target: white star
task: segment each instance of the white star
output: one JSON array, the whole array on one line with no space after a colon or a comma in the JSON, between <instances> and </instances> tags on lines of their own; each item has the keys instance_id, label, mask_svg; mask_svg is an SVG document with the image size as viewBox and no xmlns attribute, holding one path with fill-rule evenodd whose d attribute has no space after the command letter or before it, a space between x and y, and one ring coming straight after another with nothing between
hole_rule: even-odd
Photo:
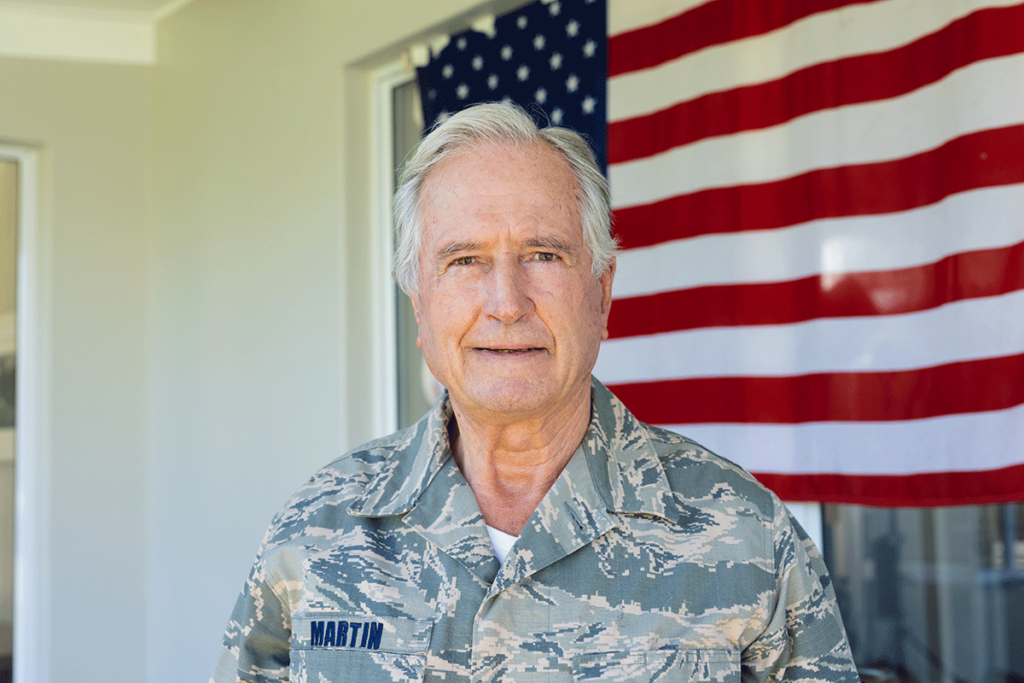
<instances>
[{"instance_id":1,"label":"white star","mask_svg":"<svg viewBox=\"0 0 1024 683\"><path fill-rule=\"evenodd\" d=\"M518 68L516 73L519 81L526 81L529 77L530 69L524 64Z\"/></svg>"},{"instance_id":2,"label":"white star","mask_svg":"<svg viewBox=\"0 0 1024 683\"><path fill-rule=\"evenodd\" d=\"M551 113L551 119L552 123L556 125L560 125L562 121L563 117L563 112L561 108L555 108Z\"/></svg>"},{"instance_id":3,"label":"white star","mask_svg":"<svg viewBox=\"0 0 1024 683\"><path fill-rule=\"evenodd\" d=\"M442 123L452 116L449 112L442 110L437 117L437 123Z\"/></svg>"},{"instance_id":4,"label":"white star","mask_svg":"<svg viewBox=\"0 0 1024 683\"><path fill-rule=\"evenodd\" d=\"M481 70L484 62L482 56L476 55L472 60L471 64L473 69L477 71Z\"/></svg>"},{"instance_id":5,"label":"white star","mask_svg":"<svg viewBox=\"0 0 1024 683\"><path fill-rule=\"evenodd\" d=\"M563 59L562 55L558 52L554 52L549 59L549 63L552 70L557 70L561 67Z\"/></svg>"},{"instance_id":6,"label":"white star","mask_svg":"<svg viewBox=\"0 0 1024 683\"><path fill-rule=\"evenodd\" d=\"M458 50L463 51L467 44L465 37L460 37L457 41L456 45Z\"/></svg>"},{"instance_id":7,"label":"white star","mask_svg":"<svg viewBox=\"0 0 1024 683\"><path fill-rule=\"evenodd\" d=\"M545 38L542 34L537 34L533 41L533 45L536 50L542 50L545 45Z\"/></svg>"},{"instance_id":8,"label":"white star","mask_svg":"<svg viewBox=\"0 0 1024 683\"><path fill-rule=\"evenodd\" d=\"M454 67L450 64L446 64L442 69L442 75L444 79L450 79L454 72Z\"/></svg>"},{"instance_id":9,"label":"white star","mask_svg":"<svg viewBox=\"0 0 1024 683\"><path fill-rule=\"evenodd\" d=\"M487 83L489 89L493 90L497 88L499 80L497 75L492 73L488 78Z\"/></svg>"},{"instance_id":10,"label":"white star","mask_svg":"<svg viewBox=\"0 0 1024 683\"><path fill-rule=\"evenodd\" d=\"M432 100L436 99L437 94L436 89L430 89L428 92L428 100Z\"/></svg>"},{"instance_id":11,"label":"white star","mask_svg":"<svg viewBox=\"0 0 1024 683\"><path fill-rule=\"evenodd\" d=\"M502 103L508 104L512 102L512 98L508 95L504 95L502 99Z\"/></svg>"},{"instance_id":12,"label":"white star","mask_svg":"<svg viewBox=\"0 0 1024 683\"><path fill-rule=\"evenodd\" d=\"M456 89L456 94L459 99L463 100L467 98L469 93L469 87L465 83L461 83Z\"/></svg>"},{"instance_id":13,"label":"white star","mask_svg":"<svg viewBox=\"0 0 1024 683\"><path fill-rule=\"evenodd\" d=\"M575 37L578 35L580 26L578 22L573 18L566 26L566 32L569 37Z\"/></svg>"},{"instance_id":14,"label":"white star","mask_svg":"<svg viewBox=\"0 0 1024 683\"><path fill-rule=\"evenodd\" d=\"M528 23L526 15L520 15L517 19L517 25L519 29L525 29Z\"/></svg>"},{"instance_id":15,"label":"white star","mask_svg":"<svg viewBox=\"0 0 1024 683\"><path fill-rule=\"evenodd\" d=\"M560 14L560 3L556 1L557 2L552 2L549 6L549 12L551 16L556 16Z\"/></svg>"},{"instance_id":16,"label":"white star","mask_svg":"<svg viewBox=\"0 0 1024 683\"><path fill-rule=\"evenodd\" d=\"M539 88L535 93L534 97L536 102L540 104L545 104L547 97L547 91L543 88Z\"/></svg>"},{"instance_id":17,"label":"white star","mask_svg":"<svg viewBox=\"0 0 1024 683\"><path fill-rule=\"evenodd\" d=\"M596 105L596 100L589 95L582 101L582 109L585 114L592 114Z\"/></svg>"},{"instance_id":18,"label":"white star","mask_svg":"<svg viewBox=\"0 0 1024 683\"><path fill-rule=\"evenodd\" d=\"M583 51L585 58L589 58L593 57L596 52L596 48L597 46L595 40L589 39L583 47Z\"/></svg>"},{"instance_id":19,"label":"white star","mask_svg":"<svg viewBox=\"0 0 1024 683\"><path fill-rule=\"evenodd\" d=\"M579 86L580 79L573 73L569 75L569 76L565 82L567 92L572 93L576 92Z\"/></svg>"},{"instance_id":20,"label":"white star","mask_svg":"<svg viewBox=\"0 0 1024 683\"><path fill-rule=\"evenodd\" d=\"M501 58L505 61L510 60L513 53L513 49L510 45L506 45L502 47L500 52Z\"/></svg>"}]
</instances>

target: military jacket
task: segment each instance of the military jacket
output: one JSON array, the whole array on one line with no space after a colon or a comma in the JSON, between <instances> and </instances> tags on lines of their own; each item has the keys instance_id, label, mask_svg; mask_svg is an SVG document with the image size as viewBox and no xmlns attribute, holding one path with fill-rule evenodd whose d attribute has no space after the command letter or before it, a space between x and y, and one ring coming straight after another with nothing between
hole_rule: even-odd
<instances>
[{"instance_id":1,"label":"military jacket","mask_svg":"<svg viewBox=\"0 0 1024 683\"><path fill-rule=\"evenodd\" d=\"M433 681L703 681L725 683L774 680L859 682L821 556L777 498L741 469L682 436L641 423L596 379L592 391L592 420L583 442L530 518L503 565L496 560L477 501L451 455L447 426L453 415L446 394L415 426L351 451L317 473L274 518L230 620L213 683L287 681L306 683Z\"/></svg>"}]
</instances>

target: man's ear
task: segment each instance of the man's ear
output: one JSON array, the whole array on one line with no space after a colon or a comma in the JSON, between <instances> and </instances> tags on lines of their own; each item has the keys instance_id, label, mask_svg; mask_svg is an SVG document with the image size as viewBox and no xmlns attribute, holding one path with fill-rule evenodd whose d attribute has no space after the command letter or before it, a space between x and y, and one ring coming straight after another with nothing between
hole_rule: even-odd
<instances>
[{"instance_id":1,"label":"man's ear","mask_svg":"<svg viewBox=\"0 0 1024 683\"><path fill-rule=\"evenodd\" d=\"M419 298L418 294L410 294L409 296L417 326L417 333L416 344L418 348L422 349L423 347L419 329L421 325L420 306Z\"/></svg>"},{"instance_id":2,"label":"man's ear","mask_svg":"<svg viewBox=\"0 0 1024 683\"><path fill-rule=\"evenodd\" d=\"M602 290L601 310L602 320L602 329L601 340L608 339L608 322L612 300L612 285L614 278L616 267L616 260L613 256L600 278L600 283Z\"/></svg>"},{"instance_id":3,"label":"man's ear","mask_svg":"<svg viewBox=\"0 0 1024 683\"><path fill-rule=\"evenodd\" d=\"M409 295L410 301L412 306L415 318L417 325L419 325L421 320L420 315L419 299L418 294L414 293Z\"/></svg>"}]
</instances>

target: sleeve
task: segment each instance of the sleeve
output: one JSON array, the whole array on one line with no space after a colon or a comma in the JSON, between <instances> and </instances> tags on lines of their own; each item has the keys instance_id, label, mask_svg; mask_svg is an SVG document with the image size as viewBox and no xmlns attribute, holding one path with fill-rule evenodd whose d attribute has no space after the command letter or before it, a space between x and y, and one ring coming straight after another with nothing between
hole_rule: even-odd
<instances>
[{"instance_id":1,"label":"sleeve","mask_svg":"<svg viewBox=\"0 0 1024 683\"><path fill-rule=\"evenodd\" d=\"M276 571L268 571L266 559L266 549L261 549L235 606L226 628L222 648L209 683L286 683L289 679L291 624L290 596L287 587L290 582L278 576Z\"/></svg>"},{"instance_id":2,"label":"sleeve","mask_svg":"<svg viewBox=\"0 0 1024 683\"><path fill-rule=\"evenodd\" d=\"M781 502L773 496L775 511L772 523L772 546L775 584L774 607L766 627L760 636L744 650L742 661L742 679L744 683L763 683L769 681L783 681L797 683L859 683L860 679L854 663L830 578L821 556L810 539Z\"/></svg>"}]
</instances>

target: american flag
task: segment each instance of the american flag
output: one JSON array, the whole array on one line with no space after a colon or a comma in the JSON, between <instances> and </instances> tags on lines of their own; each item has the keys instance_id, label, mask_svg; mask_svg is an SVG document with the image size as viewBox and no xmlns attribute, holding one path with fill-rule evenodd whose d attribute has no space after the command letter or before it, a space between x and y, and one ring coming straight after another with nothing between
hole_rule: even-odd
<instances>
[{"instance_id":1,"label":"american flag","mask_svg":"<svg viewBox=\"0 0 1024 683\"><path fill-rule=\"evenodd\" d=\"M1024 500L1024 3L998 0L608 0L607 160L620 253L609 332L595 371L640 419L676 430L741 464L786 499L890 506L972 504Z\"/></svg>"},{"instance_id":2,"label":"american flag","mask_svg":"<svg viewBox=\"0 0 1024 683\"><path fill-rule=\"evenodd\" d=\"M453 113L473 104L486 101L510 100L528 109L540 125L551 124L575 129L589 141L603 168L605 163L607 44L605 0L552 0L534 2L496 19L487 32L468 30L453 36L440 53L418 72L426 129Z\"/></svg>"}]
</instances>

